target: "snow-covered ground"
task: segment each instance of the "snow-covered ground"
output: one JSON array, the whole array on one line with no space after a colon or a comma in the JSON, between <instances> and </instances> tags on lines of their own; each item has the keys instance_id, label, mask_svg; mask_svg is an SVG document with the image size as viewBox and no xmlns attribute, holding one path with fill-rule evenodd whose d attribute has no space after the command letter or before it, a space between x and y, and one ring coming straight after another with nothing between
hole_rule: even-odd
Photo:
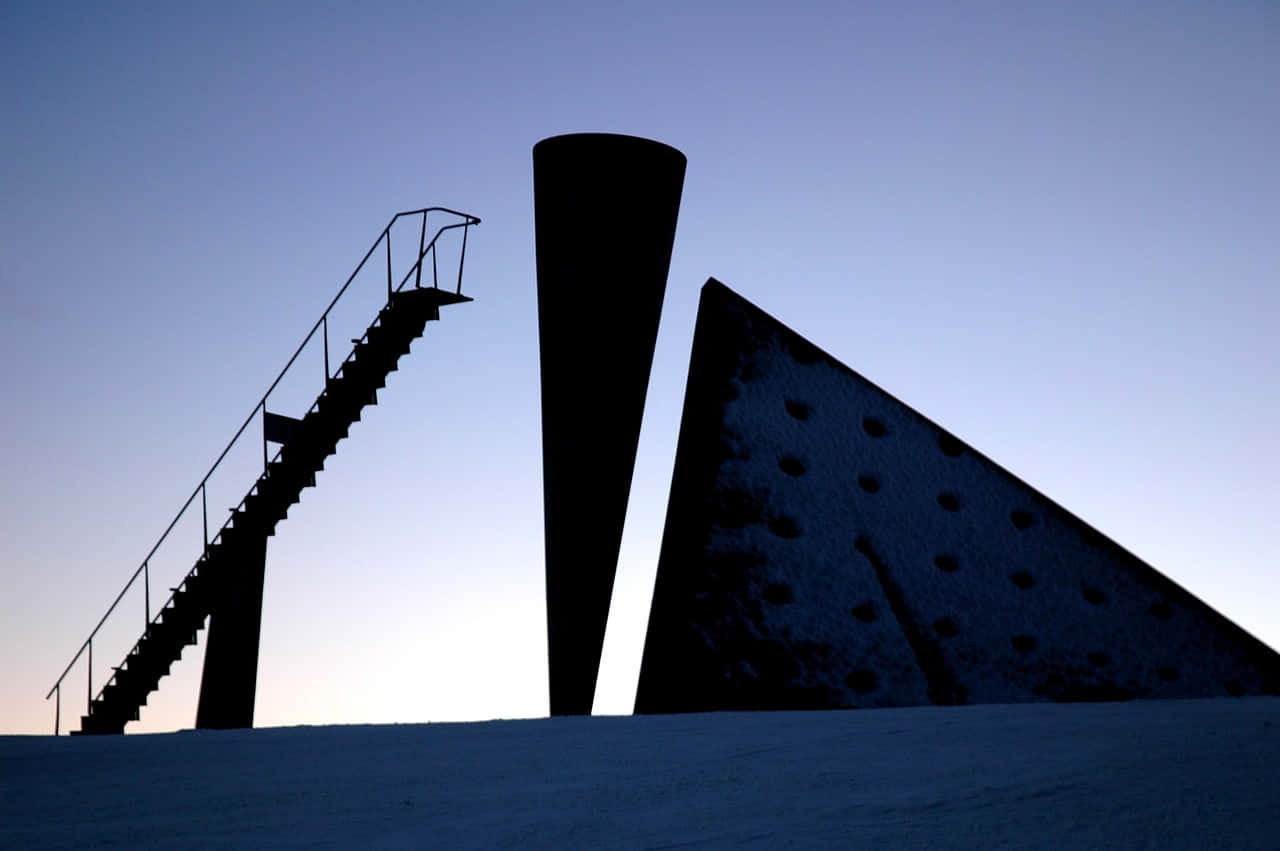
<instances>
[{"instance_id":1,"label":"snow-covered ground","mask_svg":"<svg viewBox=\"0 0 1280 851\"><path fill-rule=\"evenodd\" d=\"M526 847L721 848L753 847L974 848L1279 848L1280 844L1280 698L1246 698L1097 704L1024 704L793 713L754 713L551 719L439 725L289 728L97 738L0 737L0 847Z\"/></svg>"}]
</instances>

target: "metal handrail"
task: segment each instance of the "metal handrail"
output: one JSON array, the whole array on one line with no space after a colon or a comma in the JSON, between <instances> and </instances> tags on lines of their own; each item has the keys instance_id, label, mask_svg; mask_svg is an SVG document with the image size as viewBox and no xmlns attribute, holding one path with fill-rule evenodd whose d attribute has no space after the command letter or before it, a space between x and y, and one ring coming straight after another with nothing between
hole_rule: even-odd
<instances>
[{"instance_id":1,"label":"metal handrail","mask_svg":"<svg viewBox=\"0 0 1280 851\"><path fill-rule=\"evenodd\" d=\"M462 254L460 254L459 274L456 292L460 294L462 268L464 259L466 229L472 224L479 224L479 219L475 217L471 217L474 221L460 223L444 226L438 229L431 243L425 250L414 265L401 280L390 292L398 292L403 289L408 280L411 275L415 275L415 272L419 270L427 252L432 253L434 263L434 246L440 234L447 230L454 229L460 227L464 228L464 249ZM157 612L157 616L173 602L178 592L186 581L195 571L194 567L175 588L171 589L170 596ZM207 529L205 533L206 543L206 548L219 539L223 533L231 523L230 517L227 522L218 531L212 538L208 538ZM264 448L264 471L269 468L270 464L279 461L285 448L282 445L277 451L275 457L267 458ZM255 483L237 505L230 512L232 516L239 510L245 506L257 483ZM267 397L265 395L263 399L250 415L249 422L255 416L259 410L265 410L265 401ZM308 410L309 413L318 409L320 399L317 397ZM326 357L326 380L335 376L337 372L329 373ZM353 339L353 343L358 343L367 340L368 336L368 329L365 333L358 341ZM433 288L438 288L438 276L433 272ZM104 683L103 690L114 678L114 676ZM348 356L347 360L354 356L355 349L353 347L353 354ZM155 621L148 620L148 626ZM343 367L340 364L338 372ZM196 492L200 492L199 486ZM143 567L147 566L145 561ZM344 360L343 365L348 361ZM244 425L241 429L243 432ZM192 499L195 497L193 493Z\"/></svg>"},{"instance_id":2,"label":"metal handrail","mask_svg":"<svg viewBox=\"0 0 1280 851\"><path fill-rule=\"evenodd\" d=\"M46 701L57 692L59 699L55 721L55 735L58 731L60 716L60 687L76 663L88 650L89 654L89 705L92 706L92 641L141 574L149 572L149 563L199 494L205 509L204 542L205 550L222 535L226 523L211 540L207 528L207 508L204 504L209 480L258 414L264 412L268 399L318 331L323 327L326 384L336 373L329 373L327 321L331 312L381 244L386 241L388 305L394 293L401 291L412 276L416 287L420 287L423 261L428 253L432 254L433 288L439 288L436 267L436 244L443 232L463 228L456 292L460 294L463 264L465 260L466 237L469 227L480 224L480 217L443 207L433 206L395 214L333 298L244 421L127 582L46 695ZM390 245L390 231L399 219L421 215L422 219L418 257L398 285L393 286ZM462 221L438 227L428 244L425 238L428 215L434 212L460 217ZM149 579L148 575L146 609L147 630L155 622L151 617ZM156 620L178 592L176 587L168 600L156 613ZM194 568L186 574L178 589L194 572ZM256 483L232 514L244 504ZM103 689L113 680L113 676L104 683ZM264 454L264 467L270 463Z\"/></svg>"}]
</instances>

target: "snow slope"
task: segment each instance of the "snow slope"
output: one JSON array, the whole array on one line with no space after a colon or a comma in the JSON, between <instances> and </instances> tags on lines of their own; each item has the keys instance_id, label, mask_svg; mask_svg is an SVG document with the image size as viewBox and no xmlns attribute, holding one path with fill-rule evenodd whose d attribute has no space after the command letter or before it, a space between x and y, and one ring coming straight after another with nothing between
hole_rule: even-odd
<instances>
[{"instance_id":1,"label":"snow slope","mask_svg":"<svg viewBox=\"0 0 1280 851\"><path fill-rule=\"evenodd\" d=\"M508 847L733 848L742 847L1045 848L1280 848L1280 788L1273 779L1280 756L1280 698L1227 699L1096 704L1024 704L812 712L606 717L409 726L287 728L98 738L0 737L0 847Z\"/></svg>"}]
</instances>

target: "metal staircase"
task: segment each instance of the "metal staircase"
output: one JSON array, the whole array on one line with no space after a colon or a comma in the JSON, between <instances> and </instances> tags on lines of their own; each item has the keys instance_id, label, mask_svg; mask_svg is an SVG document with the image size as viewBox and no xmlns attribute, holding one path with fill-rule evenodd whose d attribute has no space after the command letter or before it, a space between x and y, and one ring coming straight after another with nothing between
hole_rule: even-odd
<instances>
[{"instance_id":1,"label":"metal staircase","mask_svg":"<svg viewBox=\"0 0 1280 851\"><path fill-rule=\"evenodd\" d=\"M45 698L58 696L54 734L59 733L62 684L79 658L88 655L88 713L82 716L79 734L122 733L127 722L139 719L140 709L187 645L191 645L242 567L300 499L303 488L315 485L315 477L366 406L374 404L387 376L443 306L471 301L460 292L467 230L481 221L476 216L436 207L395 215L265 394L63 672ZM344 361L332 373L329 368L328 321L333 308L384 242L387 267L387 301ZM232 509L224 525L210 538L207 523L207 486L209 478L260 416L263 426L263 470L238 506ZM151 617L149 561L199 496L205 527L203 552L160 610ZM146 585L146 629L97 695L93 696L92 647L95 636L140 576ZM300 420L267 411L271 394L318 333L322 339L325 362L325 383L312 405ZM393 285L390 238L395 223L418 215L422 218L415 261L398 283ZM439 288L436 248L442 233L462 229L456 284L452 290ZM434 213L452 217L427 242L427 218ZM423 272L429 255L429 286L423 286ZM281 444L274 457L269 457L268 442Z\"/></svg>"}]
</instances>

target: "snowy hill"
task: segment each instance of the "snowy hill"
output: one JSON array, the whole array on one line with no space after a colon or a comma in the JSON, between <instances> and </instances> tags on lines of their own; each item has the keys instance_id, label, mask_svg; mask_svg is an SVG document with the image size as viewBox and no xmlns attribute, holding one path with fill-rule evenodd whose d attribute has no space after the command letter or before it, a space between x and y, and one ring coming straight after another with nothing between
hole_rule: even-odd
<instances>
[{"instance_id":1,"label":"snowy hill","mask_svg":"<svg viewBox=\"0 0 1280 851\"><path fill-rule=\"evenodd\" d=\"M1075 705L1037 704L791 713L759 713L546 719L463 724L269 729L92 738L0 736L0 847L508 847L735 848L739 847L992 848L1280 848L1280 791L1273 774L1280 757L1280 698L1247 698Z\"/></svg>"}]
</instances>

